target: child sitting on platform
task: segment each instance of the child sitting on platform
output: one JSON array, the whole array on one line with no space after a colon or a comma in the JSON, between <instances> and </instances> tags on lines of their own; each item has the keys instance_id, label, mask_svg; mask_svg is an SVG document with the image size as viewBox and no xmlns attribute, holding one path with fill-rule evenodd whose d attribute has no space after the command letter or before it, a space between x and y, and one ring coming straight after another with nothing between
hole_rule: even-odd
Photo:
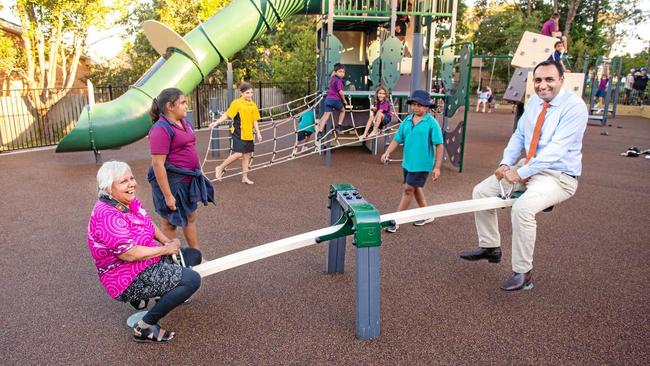
<instances>
[{"instance_id":1,"label":"child sitting on platform","mask_svg":"<svg viewBox=\"0 0 650 366\"><path fill-rule=\"evenodd\" d=\"M360 136L360 140L374 136L380 133L383 128L387 127L390 122L392 117L391 112L391 105L388 96L388 92L387 88L383 86L379 86L376 91L375 96L375 102L370 111L370 116L367 122L363 135ZM374 125L372 132L368 134L371 125Z\"/></svg>"},{"instance_id":2,"label":"child sitting on platform","mask_svg":"<svg viewBox=\"0 0 650 366\"><path fill-rule=\"evenodd\" d=\"M436 120L428 111L433 104L428 93L422 90L415 90L407 102L411 107L412 113L404 119L388 148L381 158L382 162L386 163L389 159L390 154L401 144L403 144L403 160L402 164L404 180L404 189L398 209L400 211L407 209L411 203L414 197L419 207L427 206L423 188L431 171L433 181L438 179L441 173L441 169L443 153L443 139L442 132ZM415 226L422 226L432 222L433 217L415 222ZM395 225L384 229L391 233L395 233L399 226Z\"/></svg>"}]
</instances>

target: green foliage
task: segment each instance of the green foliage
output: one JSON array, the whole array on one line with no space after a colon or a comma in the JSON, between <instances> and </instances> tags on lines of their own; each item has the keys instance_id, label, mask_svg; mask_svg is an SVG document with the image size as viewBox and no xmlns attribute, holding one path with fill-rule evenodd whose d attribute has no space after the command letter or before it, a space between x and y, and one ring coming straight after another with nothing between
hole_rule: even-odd
<instances>
[{"instance_id":1,"label":"green foliage","mask_svg":"<svg viewBox=\"0 0 650 366\"><path fill-rule=\"evenodd\" d=\"M533 12L530 17L526 17L518 10L516 6L504 6L501 11L494 12L484 17L480 22L478 28L474 34L473 38L476 53L491 54L512 54L516 48L520 40L523 33L527 31L539 32L540 26L543 18L539 12Z\"/></svg>"},{"instance_id":2,"label":"green foliage","mask_svg":"<svg viewBox=\"0 0 650 366\"><path fill-rule=\"evenodd\" d=\"M626 54L622 56L623 60L623 74L626 75L631 68L638 69L643 66L647 67L650 66L650 50L647 49L635 55Z\"/></svg>"},{"instance_id":3,"label":"green foliage","mask_svg":"<svg viewBox=\"0 0 650 366\"><path fill-rule=\"evenodd\" d=\"M265 34L242 49L231 59L235 80L264 81L292 81L314 79L316 64L316 35L312 17L296 16L288 19L273 32ZM181 2L174 0L155 0L150 3L131 6L121 19L121 24L126 27L126 34L136 34L133 41L125 45L125 53L126 65L113 66L101 65L95 66L91 77L97 85L106 84L121 85L130 84L137 80L160 57L149 44L145 36L140 30L140 25L143 21L151 19L157 20L169 26L180 34L184 35L212 16L230 2L226 0L189 0ZM214 82L226 82L226 65L223 63L207 77Z\"/></svg>"},{"instance_id":4,"label":"green foliage","mask_svg":"<svg viewBox=\"0 0 650 366\"><path fill-rule=\"evenodd\" d=\"M585 55L609 55L613 45L631 35L626 33L622 24L631 25L631 29L638 34L641 31L633 26L639 24L648 14L639 10L640 0L557 0L560 23L560 29L564 30L571 5L577 1L579 5L569 33L569 54L574 70L580 70ZM487 54L506 54L514 52L523 32L527 30L539 33L543 24L550 16L552 12L551 2L545 2L529 0L517 0L513 2L506 0L476 0L471 10L465 14L459 14L459 25L458 30L462 36L475 42L476 52ZM528 16L528 6L530 2L532 12Z\"/></svg>"},{"instance_id":5,"label":"green foliage","mask_svg":"<svg viewBox=\"0 0 650 366\"><path fill-rule=\"evenodd\" d=\"M17 47L16 43L10 38L0 34L0 73L8 75L12 72L18 61L18 51L19 47Z\"/></svg>"}]
</instances>

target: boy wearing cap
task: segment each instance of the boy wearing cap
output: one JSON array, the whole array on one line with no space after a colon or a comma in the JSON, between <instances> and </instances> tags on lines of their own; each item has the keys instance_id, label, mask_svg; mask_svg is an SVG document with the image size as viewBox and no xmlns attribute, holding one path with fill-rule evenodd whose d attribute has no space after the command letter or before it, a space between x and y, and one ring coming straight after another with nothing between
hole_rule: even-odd
<instances>
[{"instance_id":1,"label":"boy wearing cap","mask_svg":"<svg viewBox=\"0 0 650 366\"><path fill-rule=\"evenodd\" d=\"M405 118L387 149L381 158L382 162L387 162L391 153L397 148L399 144L404 144L402 165L404 178L404 189L398 209L400 211L407 209L414 198L420 207L427 206L423 188L431 171L433 181L437 180L440 176L443 153L443 139L442 132L435 118L428 112L432 104L429 94L422 90L416 90L407 101L413 112ZM415 226L422 226L433 221L433 217L415 222ZM397 232L398 226L387 227L385 230L392 233Z\"/></svg>"}]
</instances>

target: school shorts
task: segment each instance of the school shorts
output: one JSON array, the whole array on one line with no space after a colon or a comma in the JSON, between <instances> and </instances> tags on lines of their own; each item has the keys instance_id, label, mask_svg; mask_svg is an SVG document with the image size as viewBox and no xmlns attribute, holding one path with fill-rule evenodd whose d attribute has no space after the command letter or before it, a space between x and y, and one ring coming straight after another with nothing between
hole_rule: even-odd
<instances>
[{"instance_id":1,"label":"school shorts","mask_svg":"<svg viewBox=\"0 0 650 366\"><path fill-rule=\"evenodd\" d=\"M598 89L596 93L596 97L605 97L606 93L605 90L601 89Z\"/></svg>"},{"instance_id":2,"label":"school shorts","mask_svg":"<svg viewBox=\"0 0 650 366\"><path fill-rule=\"evenodd\" d=\"M410 172L403 168L404 183L414 187L424 187L429 175L429 172Z\"/></svg>"},{"instance_id":3,"label":"school shorts","mask_svg":"<svg viewBox=\"0 0 650 366\"><path fill-rule=\"evenodd\" d=\"M383 120L381 122L379 126L380 129L384 129L385 128L390 124L391 120L391 116L389 116L389 114L384 112L383 116Z\"/></svg>"},{"instance_id":4,"label":"school shorts","mask_svg":"<svg viewBox=\"0 0 650 366\"><path fill-rule=\"evenodd\" d=\"M324 107L325 112L327 112L342 111L344 106L343 107L343 103L340 99L326 98L325 101L325 109Z\"/></svg>"},{"instance_id":5,"label":"school shorts","mask_svg":"<svg viewBox=\"0 0 650 366\"><path fill-rule=\"evenodd\" d=\"M304 140L313 134L313 132L311 131L298 131L297 137L298 141L302 141Z\"/></svg>"},{"instance_id":6,"label":"school shorts","mask_svg":"<svg viewBox=\"0 0 650 366\"><path fill-rule=\"evenodd\" d=\"M254 152L254 141L250 140L242 140L237 136L233 135L232 138L232 150L233 152L242 153L250 153Z\"/></svg>"}]
</instances>

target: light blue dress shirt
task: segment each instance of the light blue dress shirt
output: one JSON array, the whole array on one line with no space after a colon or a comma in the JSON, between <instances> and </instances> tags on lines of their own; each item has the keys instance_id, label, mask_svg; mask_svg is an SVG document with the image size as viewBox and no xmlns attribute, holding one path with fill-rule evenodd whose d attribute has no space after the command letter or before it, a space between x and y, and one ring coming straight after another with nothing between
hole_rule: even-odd
<instances>
[{"instance_id":1,"label":"light blue dress shirt","mask_svg":"<svg viewBox=\"0 0 650 366\"><path fill-rule=\"evenodd\" d=\"M575 176L581 175L582 141L587 124L588 116L587 108L583 100L575 94L562 89L551 101L546 114L535 156L526 164L516 171L523 180L547 169L561 172ZM501 163L512 167L521 156L522 148L528 153L538 115L542 109L544 101L536 95L530 98L520 119L516 130L511 137L504 151Z\"/></svg>"}]
</instances>

